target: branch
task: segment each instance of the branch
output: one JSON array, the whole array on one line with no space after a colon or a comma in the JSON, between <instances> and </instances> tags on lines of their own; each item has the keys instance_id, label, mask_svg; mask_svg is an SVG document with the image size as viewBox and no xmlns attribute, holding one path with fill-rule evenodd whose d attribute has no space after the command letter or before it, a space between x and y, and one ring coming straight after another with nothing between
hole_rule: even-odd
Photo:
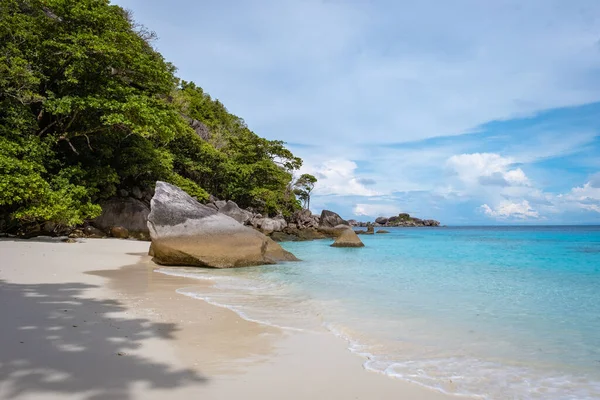
<instances>
[{"instance_id":1,"label":"branch","mask_svg":"<svg viewBox=\"0 0 600 400\"><path fill-rule=\"evenodd\" d=\"M77 108L74 113L71 119L65 128L64 131L68 131L70 127L76 118L78 114L79 110Z\"/></svg>"},{"instance_id":2,"label":"branch","mask_svg":"<svg viewBox=\"0 0 600 400\"><path fill-rule=\"evenodd\" d=\"M72 151L78 155L79 155L79 153L73 145L69 139L63 136L62 136L58 138L60 139L58 140L63 140L67 142L72 150Z\"/></svg>"},{"instance_id":3,"label":"branch","mask_svg":"<svg viewBox=\"0 0 600 400\"><path fill-rule=\"evenodd\" d=\"M55 120L49 124L38 133L37 136L40 137L44 134L47 130L58 122L58 120Z\"/></svg>"},{"instance_id":4,"label":"branch","mask_svg":"<svg viewBox=\"0 0 600 400\"><path fill-rule=\"evenodd\" d=\"M89 136L87 134L83 134L83 136L85 136L87 141L88 147L92 152L94 151L92 147L91 146Z\"/></svg>"}]
</instances>

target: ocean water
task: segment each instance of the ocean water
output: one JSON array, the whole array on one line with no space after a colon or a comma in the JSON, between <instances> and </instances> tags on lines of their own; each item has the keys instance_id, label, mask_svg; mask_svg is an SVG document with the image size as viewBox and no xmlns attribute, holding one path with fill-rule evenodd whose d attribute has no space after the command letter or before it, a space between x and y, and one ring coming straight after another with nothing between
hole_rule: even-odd
<instances>
[{"instance_id":1,"label":"ocean water","mask_svg":"<svg viewBox=\"0 0 600 400\"><path fill-rule=\"evenodd\" d=\"M214 288L200 293L197 288L180 288L180 293L233 309L245 318L286 329L327 332L347 339L349 350L364 358L365 369L449 393L488 399L600 399L600 227L461 227L457 228L392 228L387 235L360 236L367 247L358 249L330 248L331 240L283 243L284 247L304 261L296 263L228 270L162 268L160 272L214 281Z\"/></svg>"}]
</instances>

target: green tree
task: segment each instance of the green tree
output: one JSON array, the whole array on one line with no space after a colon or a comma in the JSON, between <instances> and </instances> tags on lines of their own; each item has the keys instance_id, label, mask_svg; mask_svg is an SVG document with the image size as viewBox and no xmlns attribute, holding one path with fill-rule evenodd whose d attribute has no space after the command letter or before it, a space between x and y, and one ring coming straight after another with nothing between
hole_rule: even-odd
<instances>
[{"instance_id":1,"label":"green tree","mask_svg":"<svg viewBox=\"0 0 600 400\"><path fill-rule=\"evenodd\" d=\"M0 186L0 199L3 211L18 221L51 220L62 224L73 225L98 215L100 208L93 203L114 194L116 187L136 175L135 169L156 172L156 167L146 168L140 154L153 154L141 149L157 149L147 141L165 142L190 127L181 119L177 108L164 100L176 83L174 68L153 49L124 10L104 0L3 0L0 9ZM165 168L155 175L166 174Z\"/></svg>"},{"instance_id":2,"label":"green tree","mask_svg":"<svg viewBox=\"0 0 600 400\"><path fill-rule=\"evenodd\" d=\"M208 193L238 202L241 207L253 207L266 214L289 214L300 207L294 193L289 189L293 171L301 167L302 161L291 153L281 141L264 139L253 133L242 119L230 113L221 102L213 98L192 82L180 81L175 75L175 67L166 61L152 46L154 33L134 22L130 13L106 0L0 0L0 225L7 220L10 228L51 221L69 227L99 215L101 203L121 190L136 187L149 191L157 180L165 180L181 187L199 200L208 199ZM200 135L189 123L199 124L206 129Z\"/></svg>"},{"instance_id":3,"label":"green tree","mask_svg":"<svg viewBox=\"0 0 600 400\"><path fill-rule=\"evenodd\" d=\"M296 181L294 184L294 192L303 203L305 209L310 209L310 200L311 194L318 179L314 176L309 174L302 174Z\"/></svg>"},{"instance_id":4,"label":"green tree","mask_svg":"<svg viewBox=\"0 0 600 400\"><path fill-rule=\"evenodd\" d=\"M212 98L194 83L183 81L179 90L173 94L174 102L186 117L199 121L207 127L211 133L205 142L196 135L196 139L187 138L184 146L187 150L181 149L181 143L174 144L186 155L177 159L188 160L186 168L188 172L195 168L195 179L202 180L202 186L218 197L231 199L243 207L253 207L262 213L270 215L280 213L288 216L299 207L293 193L289 193L288 186L292 179L292 172L302 166L302 160L294 155L287 149L282 141L263 139L250 130L242 119L230 113L221 102ZM202 165L207 169L197 170L197 165ZM199 157L203 158L202 162L198 162Z\"/></svg>"}]
</instances>

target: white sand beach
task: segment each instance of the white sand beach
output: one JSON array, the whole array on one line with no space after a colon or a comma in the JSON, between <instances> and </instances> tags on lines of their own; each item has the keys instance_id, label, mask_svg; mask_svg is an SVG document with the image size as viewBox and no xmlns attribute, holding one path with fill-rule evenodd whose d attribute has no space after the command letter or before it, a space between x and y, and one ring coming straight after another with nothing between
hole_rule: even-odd
<instances>
[{"instance_id":1,"label":"white sand beach","mask_svg":"<svg viewBox=\"0 0 600 400\"><path fill-rule=\"evenodd\" d=\"M0 399L219 399L416 399L431 400L453 398L416 385L363 370L361 358L350 353L344 340L329 334L290 333L244 320L232 311L178 294L174 290L184 286L210 284L153 272L156 267L147 255L149 242L109 239L90 239L70 244L51 239L18 240L0 239Z\"/></svg>"}]
</instances>

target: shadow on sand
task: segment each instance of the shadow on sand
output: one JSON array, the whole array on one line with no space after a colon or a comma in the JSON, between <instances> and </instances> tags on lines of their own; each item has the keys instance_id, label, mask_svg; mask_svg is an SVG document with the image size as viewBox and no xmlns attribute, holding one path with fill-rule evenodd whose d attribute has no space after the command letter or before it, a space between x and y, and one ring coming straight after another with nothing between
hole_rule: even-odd
<instances>
[{"instance_id":1,"label":"shadow on sand","mask_svg":"<svg viewBox=\"0 0 600 400\"><path fill-rule=\"evenodd\" d=\"M72 395L91 400L128 399L132 397L133 385L159 389L167 389L189 384L206 383L206 379L192 370L176 369L167 363L160 363L142 356L129 353L141 347L143 340L155 338L166 340L172 339L177 328L175 324L157 323L144 319L111 316L111 313L126 311L124 306L117 301L109 300L103 301L84 298L84 292L96 286L77 283L53 284L12 284L0 280L0 398L13 399L44 393Z\"/></svg>"}]
</instances>

